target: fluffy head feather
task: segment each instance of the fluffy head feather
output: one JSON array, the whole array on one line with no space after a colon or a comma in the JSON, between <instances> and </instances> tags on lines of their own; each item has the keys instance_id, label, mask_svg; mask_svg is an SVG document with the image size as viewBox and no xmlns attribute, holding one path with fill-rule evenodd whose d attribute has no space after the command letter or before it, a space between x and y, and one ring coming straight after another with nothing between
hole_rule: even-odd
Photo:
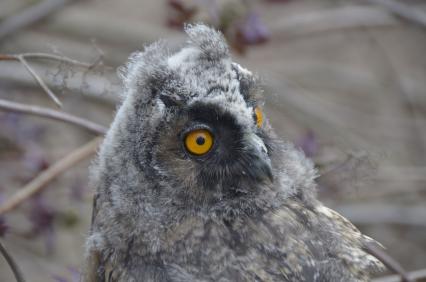
<instances>
[{"instance_id":1,"label":"fluffy head feather","mask_svg":"<svg viewBox=\"0 0 426 282\"><path fill-rule=\"evenodd\" d=\"M233 213L245 212L249 209L261 208L265 204L271 205L277 199L300 193L309 195L313 193L315 172L311 163L290 145L277 140L267 121L258 129L254 116L254 107L262 105L262 92L255 76L250 72L231 60L227 46L222 35L218 32L203 25L187 25L185 29L190 39L185 47L173 54L164 42L158 42L146 47L144 51L132 55L122 74L126 92L125 98L100 154L100 166L106 166L112 161L104 155L113 154L117 160L123 159L132 169L125 172L134 171L137 177L123 177L121 166L117 165L110 168L117 171L117 176L127 182L125 186L117 186L117 198L127 201L126 195L133 197L135 192L143 194L155 191L157 199L153 204L163 206L165 201L187 209L219 211ZM215 151L204 158L196 158L188 154L182 145L182 134L187 128L199 123L208 125L215 133ZM257 152L253 141L248 139L256 139L264 152ZM272 173L273 181L267 181L264 174ZM260 193L261 203L255 196Z\"/></svg>"}]
</instances>

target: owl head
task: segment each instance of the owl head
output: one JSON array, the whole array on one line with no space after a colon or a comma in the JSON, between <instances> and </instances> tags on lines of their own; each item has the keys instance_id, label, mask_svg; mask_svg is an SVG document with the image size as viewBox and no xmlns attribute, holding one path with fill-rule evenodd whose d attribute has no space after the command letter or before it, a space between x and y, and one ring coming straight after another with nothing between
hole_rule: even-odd
<instances>
[{"instance_id":1,"label":"owl head","mask_svg":"<svg viewBox=\"0 0 426 282\"><path fill-rule=\"evenodd\" d=\"M290 196L311 189L315 173L310 162L290 144L278 140L270 127L263 105L263 92L257 78L249 71L231 60L228 47L222 34L204 25L188 25L184 28L190 40L181 49L173 51L161 40L132 55L128 64L120 71L124 84L124 99L100 152L100 178L107 179L108 192L119 206L172 206L179 209L206 210L216 213L226 213L233 214L258 208L264 205L272 205L281 198Z\"/></svg>"}]
</instances>

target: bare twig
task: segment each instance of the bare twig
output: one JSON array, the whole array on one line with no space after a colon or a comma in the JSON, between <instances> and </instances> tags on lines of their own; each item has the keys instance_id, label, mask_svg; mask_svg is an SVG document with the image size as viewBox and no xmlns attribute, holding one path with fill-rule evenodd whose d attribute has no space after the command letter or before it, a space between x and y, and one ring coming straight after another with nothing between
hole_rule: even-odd
<instances>
[{"instance_id":1,"label":"bare twig","mask_svg":"<svg viewBox=\"0 0 426 282\"><path fill-rule=\"evenodd\" d=\"M36 22L62 7L66 4L72 0L44 0L10 17L3 21L0 26L0 40L6 36L11 34L22 28L30 25Z\"/></svg>"},{"instance_id":2,"label":"bare twig","mask_svg":"<svg viewBox=\"0 0 426 282\"><path fill-rule=\"evenodd\" d=\"M396 15L407 20L426 27L426 13L420 9L414 8L404 3L394 0L368 0L371 4L379 5L384 7Z\"/></svg>"},{"instance_id":3,"label":"bare twig","mask_svg":"<svg viewBox=\"0 0 426 282\"><path fill-rule=\"evenodd\" d=\"M19 56L24 58L27 59L41 59L52 60L56 61L63 62L70 64L87 68L89 68L93 66L93 62L92 64L83 62L69 58L65 56L53 54L45 53L21 53L19 54L0 54L0 61L3 60L13 60L17 61L19 60Z\"/></svg>"},{"instance_id":4,"label":"bare twig","mask_svg":"<svg viewBox=\"0 0 426 282\"><path fill-rule=\"evenodd\" d=\"M63 158L41 173L34 179L29 183L23 187L11 197L4 202L0 207L0 215L10 211L17 207L26 200L32 196L46 188L48 183L67 170L79 162L85 159L95 153L100 143L101 139L102 138L98 137L73 151Z\"/></svg>"},{"instance_id":5,"label":"bare twig","mask_svg":"<svg viewBox=\"0 0 426 282\"><path fill-rule=\"evenodd\" d=\"M5 110L30 114L62 121L76 125L98 134L105 134L107 129L107 128L103 126L88 120L71 115L67 113L57 111L37 106L23 104L0 99L0 110Z\"/></svg>"},{"instance_id":6,"label":"bare twig","mask_svg":"<svg viewBox=\"0 0 426 282\"><path fill-rule=\"evenodd\" d=\"M90 69L91 69L103 63L103 61L105 54L103 50L96 44L96 40L93 39L92 42L92 44L94 48L98 54L98 58L93 62L91 66L87 67Z\"/></svg>"},{"instance_id":7,"label":"bare twig","mask_svg":"<svg viewBox=\"0 0 426 282\"><path fill-rule=\"evenodd\" d=\"M368 253L372 254L374 256L378 259L390 270L396 273L401 277L401 281L404 282L413 282L413 280L409 277L407 273L399 263L388 254L384 251L384 249L378 246L376 245L378 244L367 243L365 246Z\"/></svg>"},{"instance_id":8,"label":"bare twig","mask_svg":"<svg viewBox=\"0 0 426 282\"><path fill-rule=\"evenodd\" d=\"M100 57L91 64L75 60L67 57L54 54L42 53L22 53L20 54L0 54L0 61L19 61L26 69L36 81L38 84L48 95L59 107L62 107L62 104L57 97L42 79L37 73L29 64L26 59L41 59L57 61L91 69L98 65L101 60L103 55L100 53Z\"/></svg>"},{"instance_id":9,"label":"bare twig","mask_svg":"<svg viewBox=\"0 0 426 282\"><path fill-rule=\"evenodd\" d=\"M60 55L45 53L31 53L9 54L0 54L0 61L4 61L4 64L0 64L0 76L9 80L19 82L17 83L28 85L32 83L32 79L30 80L26 74L17 67L7 61L19 61L18 56L20 55L29 60L39 60L56 61L91 70L96 67L102 64L102 55L101 51L98 51L99 55L92 63L83 62ZM119 96L115 94L120 91L120 87L116 77L111 71L110 67L104 68L108 71L106 76L101 76L94 73L84 78L85 79L91 79L88 83L88 88L81 94L101 99L109 103L115 103L119 102ZM82 82L81 78L75 77L67 80L67 87L72 91L81 91L81 86ZM32 69L37 73L41 72L45 69L37 65L32 65ZM47 74L45 83L52 86L52 82L49 83L49 79L54 78Z\"/></svg>"},{"instance_id":10,"label":"bare twig","mask_svg":"<svg viewBox=\"0 0 426 282\"><path fill-rule=\"evenodd\" d=\"M41 78L31 67L26 60L22 55L17 55L18 59L24 66L27 70L33 77L39 85L48 95L59 107L62 107L62 104L56 96L45 83Z\"/></svg>"},{"instance_id":11,"label":"bare twig","mask_svg":"<svg viewBox=\"0 0 426 282\"><path fill-rule=\"evenodd\" d=\"M6 249L0 241L0 251L5 259L9 265L14 275L17 282L25 282L22 272L17 264L13 258Z\"/></svg>"},{"instance_id":12,"label":"bare twig","mask_svg":"<svg viewBox=\"0 0 426 282\"><path fill-rule=\"evenodd\" d=\"M400 276L398 275L392 275L388 276L374 279L373 278L372 282L400 282L402 281ZM413 280L418 280L426 278L426 269L422 269L414 271L408 273L408 276Z\"/></svg>"}]
</instances>

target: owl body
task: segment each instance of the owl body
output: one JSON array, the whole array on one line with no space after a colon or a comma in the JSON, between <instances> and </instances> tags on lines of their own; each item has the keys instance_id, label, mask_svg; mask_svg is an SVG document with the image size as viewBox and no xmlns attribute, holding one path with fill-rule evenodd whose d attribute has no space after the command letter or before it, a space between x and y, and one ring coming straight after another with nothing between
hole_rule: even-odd
<instances>
[{"instance_id":1,"label":"owl body","mask_svg":"<svg viewBox=\"0 0 426 282\"><path fill-rule=\"evenodd\" d=\"M87 241L85 281L368 281L371 270L380 269L381 264L364 250L366 244L374 241L362 234L345 219L316 200L315 189L316 172L311 162L289 143L278 140L268 122L262 115L262 89L254 75L230 59L228 48L221 34L203 25L196 25L185 28L191 41L179 51L169 51L165 42L158 42L133 55L123 72L125 91L124 99L100 150L98 158L92 169L92 182L96 189L90 235Z\"/></svg>"}]
</instances>

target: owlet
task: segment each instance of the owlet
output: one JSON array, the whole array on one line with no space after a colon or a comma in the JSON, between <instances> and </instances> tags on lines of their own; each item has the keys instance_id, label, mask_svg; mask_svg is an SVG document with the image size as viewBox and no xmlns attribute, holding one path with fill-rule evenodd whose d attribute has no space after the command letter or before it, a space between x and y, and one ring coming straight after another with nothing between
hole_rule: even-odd
<instances>
[{"instance_id":1,"label":"owlet","mask_svg":"<svg viewBox=\"0 0 426 282\"><path fill-rule=\"evenodd\" d=\"M180 50L173 50L164 42L157 42L132 55L122 73L124 88L124 98L99 152L97 160L92 169L92 180L95 190L92 225L87 242L85 281L271 281L367 281L371 272L382 268L381 263L365 251L365 245L375 241L363 235L347 220L316 200L315 183L316 172L311 161L291 144L278 139L262 111L262 88L257 79L251 72L231 60L228 47L221 33L199 23L185 27L189 40Z\"/></svg>"}]
</instances>

